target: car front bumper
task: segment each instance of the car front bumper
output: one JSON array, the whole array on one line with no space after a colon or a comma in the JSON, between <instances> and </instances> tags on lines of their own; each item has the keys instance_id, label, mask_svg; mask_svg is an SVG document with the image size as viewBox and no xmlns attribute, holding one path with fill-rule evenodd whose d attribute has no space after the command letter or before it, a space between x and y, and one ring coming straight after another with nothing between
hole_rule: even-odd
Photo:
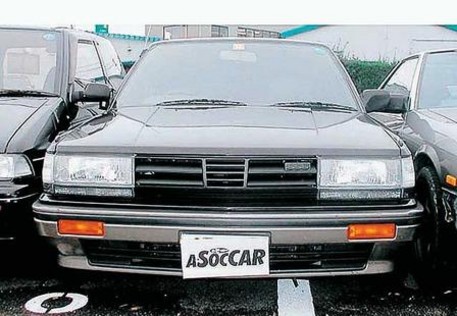
<instances>
[{"instance_id":1,"label":"car front bumper","mask_svg":"<svg viewBox=\"0 0 457 316\"><path fill-rule=\"evenodd\" d=\"M126 206L114 204L72 203L51 201L45 197L34 204L35 221L40 235L48 237L59 251L59 264L64 267L91 270L178 276L183 275L180 265L160 264L162 258L158 258L157 254L164 253L176 255L175 259L179 259L179 242L182 233L190 233L252 235L270 235L270 253L287 251L286 261L291 265L285 265L280 262L270 269L270 277L303 277L341 275L387 273L393 270L395 257L399 249L406 246L414 239L417 229L421 222L423 209L413 201L401 206L347 208L305 209L299 210L262 212L258 209L252 212L232 210L194 210L154 206ZM369 240L349 241L347 235L347 225L363 223L395 223L397 227L396 237L390 240ZM105 222L105 232L103 237L84 237L58 234L58 219L96 220ZM305 265L301 267L292 262L305 251L315 250L320 262L332 258L333 262L352 262L344 256L353 256L356 250L359 255L361 246L366 256L355 264L326 266ZM106 251L107 247L112 251L105 254L104 260L99 260L100 251ZM145 259L142 264L135 254ZM144 262L154 262L159 264L143 264Z\"/></svg>"},{"instance_id":2,"label":"car front bumper","mask_svg":"<svg viewBox=\"0 0 457 316\"><path fill-rule=\"evenodd\" d=\"M33 202L35 202L39 195L39 193L31 193L24 196L6 197L0 193L0 241L12 241L20 237L26 237L37 233L33 224L32 207Z\"/></svg>"}]
</instances>

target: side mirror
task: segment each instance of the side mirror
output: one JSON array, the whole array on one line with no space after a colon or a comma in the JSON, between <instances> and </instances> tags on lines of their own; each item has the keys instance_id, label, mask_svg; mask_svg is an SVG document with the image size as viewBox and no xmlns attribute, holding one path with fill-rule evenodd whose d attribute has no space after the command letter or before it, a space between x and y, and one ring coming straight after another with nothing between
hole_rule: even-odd
<instances>
[{"instance_id":1,"label":"side mirror","mask_svg":"<svg viewBox=\"0 0 457 316\"><path fill-rule=\"evenodd\" d=\"M383 90L370 89L363 91L362 96L361 96L365 106L367 113L373 112L396 113L406 113L407 109L408 96L401 94L391 94L390 92Z\"/></svg>"},{"instance_id":2,"label":"side mirror","mask_svg":"<svg viewBox=\"0 0 457 316\"><path fill-rule=\"evenodd\" d=\"M100 102L100 109L106 109L111 97L112 88L105 84L95 83L90 83L85 87L84 91L77 91L73 92L72 97L72 102Z\"/></svg>"}]
</instances>

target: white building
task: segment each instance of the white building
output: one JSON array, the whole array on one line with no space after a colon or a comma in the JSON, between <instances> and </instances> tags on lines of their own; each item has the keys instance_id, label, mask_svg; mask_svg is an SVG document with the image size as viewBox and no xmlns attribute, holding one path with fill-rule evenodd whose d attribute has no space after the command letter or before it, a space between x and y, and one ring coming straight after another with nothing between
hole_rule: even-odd
<instances>
[{"instance_id":1,"label":"white building","mask_svg":"<svg viewBox=\"0 0 457 316\"><path fill-rule=\"evenodd\" d=\"M95 33L98 35L106 38L111 41L118 54L120 58L123 63L128 65L134 63L139 57L143 50L149 46L152 42L160 40L160 37L148 36L150 37L143 36L123 34L111 33Z\"/></svg>"},{"instance_id":2,"label":"white building","mask_svg":"<svg viewBox=\"0 0 457 316\"><path fill-rule=\"evenodd\" d=\"M206 25L198 24L182 24L164 25L153 24L149 25L145 25L145 34L148 36L153 36L160 37L164 39L198 38L205 37L257 37L280 38L283 30L293 27L295 25L233 25L211 24Z\"/></svg>"},{"instance_id":3,"label":"white building","mask_svg":"<svg viewBox=\"0 0 457 316\"><path fill-rule=\"evenodd\" d=\"M445 48L457 48L457 26L447 26L423 25L339 25L325 26L303 25L297 27L288 29L281 32L282 38L298 39L307 41L320 42L327 45L342 56L347 57L352 57L364 60L376 60L397 61L413 53L425 50Z\"/></svg>"},{"instance_id":4,"label":"white building","mask_svg":"<svg viewBox=\"0 0 457 316\"><path fill-rule=\"evenodd\" d=\"M397 61L408 55L422 50L448 48L457 48L457 25L444 26L432 25L304 25L297 26L291 25L222 25L218 24L202 25L184 25L180 24L172 25L162 25L152 24L144 26L145 36L107 33L96 33L111 40L119 54L122 61L127 63L136 61L143 50L150 43L157 40L202 37L256 37L287 38L324 43L340 55L344 57L375 61L379 60L392 61Z\"/></svg>"}]
</instances>

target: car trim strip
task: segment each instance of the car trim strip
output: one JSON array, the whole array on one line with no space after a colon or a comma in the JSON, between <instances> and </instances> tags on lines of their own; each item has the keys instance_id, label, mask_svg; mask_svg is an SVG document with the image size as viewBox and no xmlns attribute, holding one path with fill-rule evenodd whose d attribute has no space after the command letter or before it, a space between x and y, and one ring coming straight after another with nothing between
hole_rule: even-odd
<instances>
[{"instance_id":1,"label":"car trim strip","mask_svg":"<svg viewBox=\"0 0 457 316\"><path fill-rule=\"evenodd\" d=\"M117 272L137 274L145 274L167 276L182 276L182 272L174 269L153 269L127 268L112 266L94 266L90 265L86 257L80 256L59 256L59 265L68 268L87 270L94 270L112 272ZM346 275L363 275L370 274L387 273L393 271L395 265L390 261L383 261L369 261L364 269L360 270L334 271L321 271L317 272L291 271L286 272L282 271L271 271L269 275L264 277L268 278L297 277L341 276Z\"/></svg>"}]
</instances>

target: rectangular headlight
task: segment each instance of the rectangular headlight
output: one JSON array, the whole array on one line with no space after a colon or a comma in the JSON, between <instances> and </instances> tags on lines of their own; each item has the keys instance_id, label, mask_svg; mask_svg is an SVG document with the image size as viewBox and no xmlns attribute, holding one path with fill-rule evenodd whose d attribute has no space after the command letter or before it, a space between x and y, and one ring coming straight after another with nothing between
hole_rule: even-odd
<instances>
[{"instance_id":1,"label":"rectangular headlight","mask_svg":"<svg viewBox=\"0 0 457 316\"><path fill-rule=\"evenodd\" d=\"M367 160L337 159L322 159L320 162L320 187L335 187L352 188L357 187L361 188L368 187L399 188L402 182L401 177L401 163L399 159L391 160L383 160L371 159Z\"/></svg>"},{"instance_id":2,"label":"rectangular headlight","mask_svg":"<svg viewBox=\"0 0 457 316\"><path fill-rule=\"evenodd\" d=\"M68 184L77 185L100 186L133 186L133 161L132 157L111 157L77 156L62 156L56 155L54 163L54 180L55 184Z\"/></svg>"},{"instance_id":3,"label":"rectangular headlight","mask_svg":"<svg viewBox=\"0 0 457 316\"><path fill-rule=\"evenodd\" d=\"M26 176L33 175L33 170L31 165L27 157L23 155L19 154L0 154L0 180L11 179Z\"/></svg>"},{"instance_id":4,"label":"rectangular headlight","mask_svg":"<svg viewBox=\"0 0 457 316\"><path fill-rule=\"evenodd\" d=\"M132 156L93 156L71 155L51 155L47 154L45 159L43 170L43 181L45 190L52 193L70 195L114 196L132 196L134 184L134 162Z\"/></svg>"},{"instance_id":5,"label":"rectangular headlight","mask_svg":"<svg viewBox=\"0 0 457 316\"><path fill-rule=\"evenodd\" d=\"M320 199L342 199L346 200L369 199L393 199L401 197L404 189L413 188L415 184L413 161L411 157L406 158L388 159L320 159L319 193Z\"/></svg>"}]
</instances>

